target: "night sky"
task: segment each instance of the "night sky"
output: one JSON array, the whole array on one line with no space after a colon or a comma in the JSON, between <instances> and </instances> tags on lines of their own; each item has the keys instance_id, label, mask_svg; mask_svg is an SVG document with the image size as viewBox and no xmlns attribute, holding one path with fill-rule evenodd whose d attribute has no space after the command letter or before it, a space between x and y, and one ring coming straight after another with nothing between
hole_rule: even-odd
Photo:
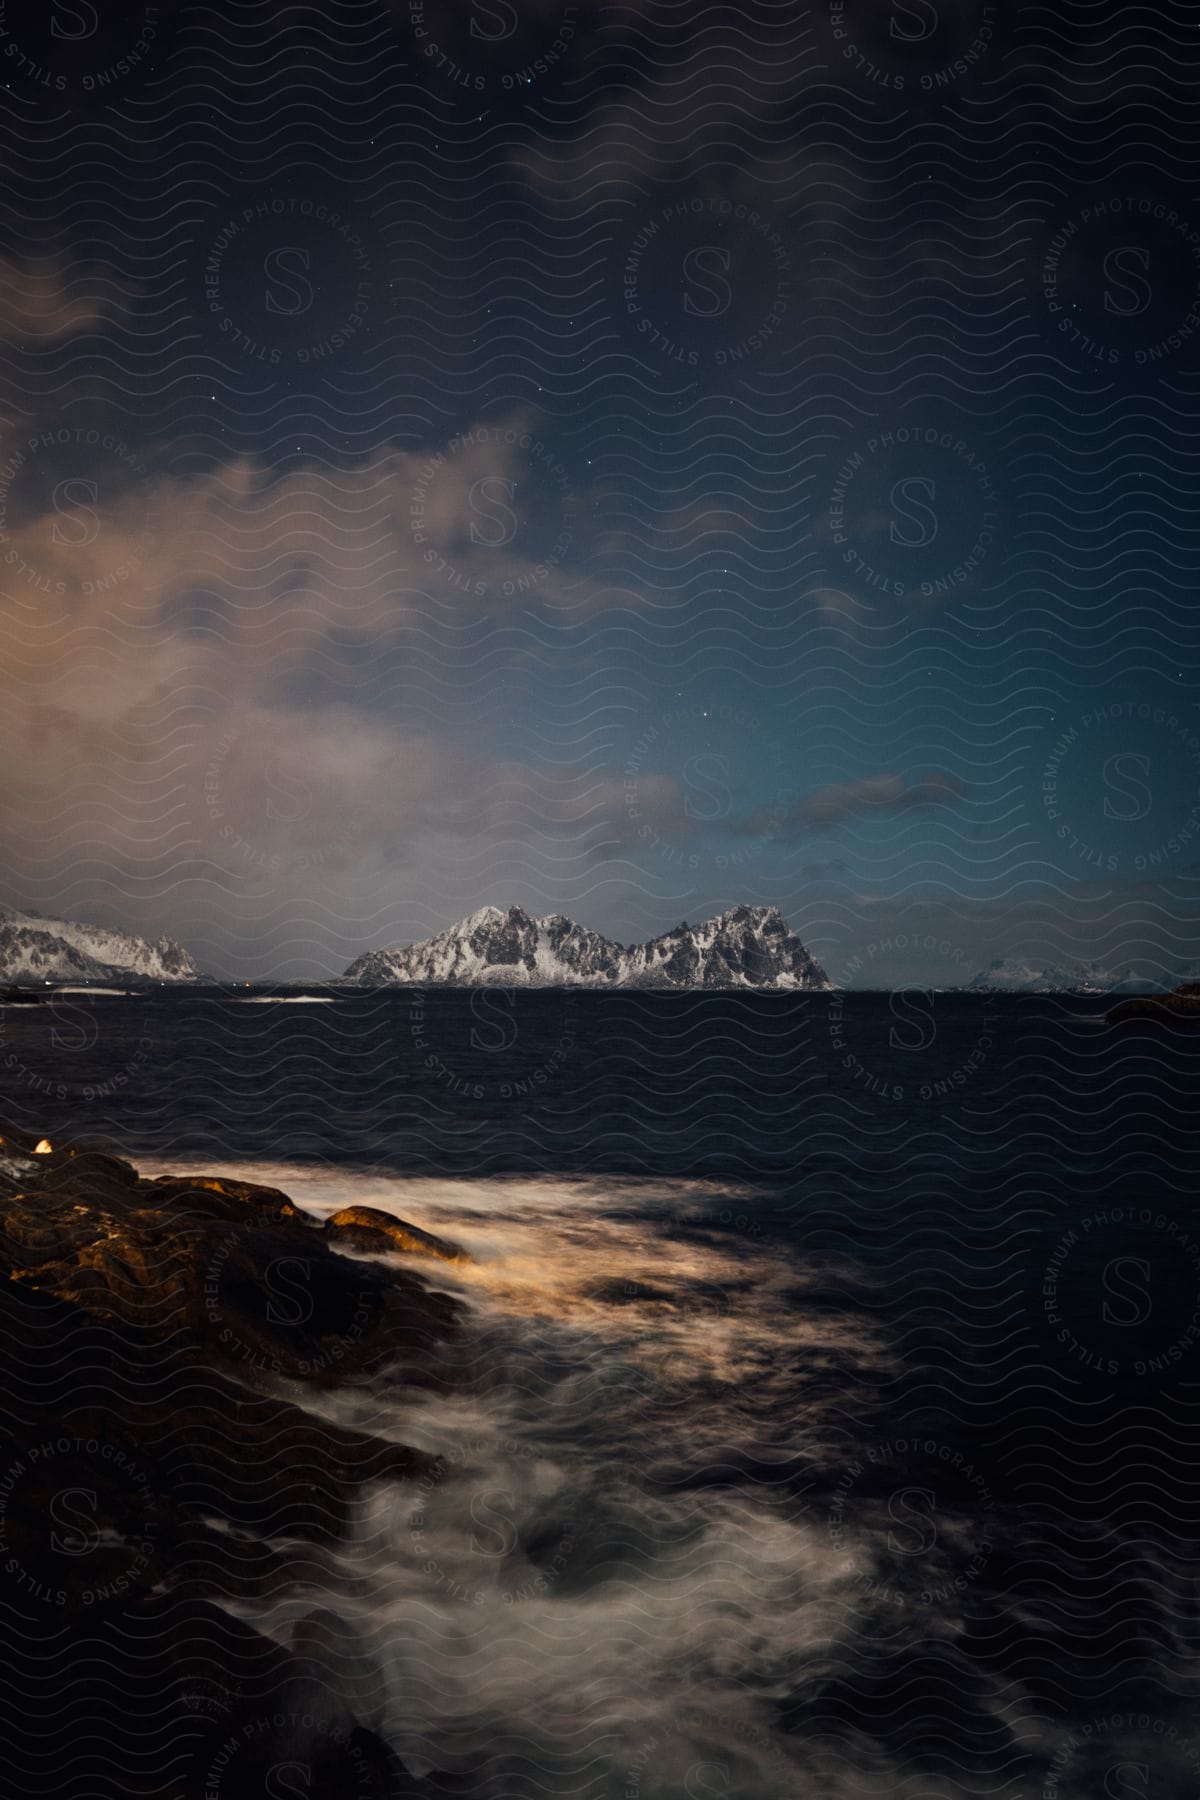
<instances>
[{"instance_id":1,"label":"night sky","mask_svg":"<svg viewBox=\"0 0 1200 1800\"><path fill-rule=\"evenodd\" d=\"M743 901L779 905L837 982L966 981L997 956L1175 977L1200 964L1200 662L1195 598L1200 458L1200 21L1186 4L1003 6L979 0L744 0L736 9L671 0L376 0L316 6L5 1L0 10L4 129L0 576L3 582L3 901L184 940L211 971L236 978L333 975L364 950L423 937L488 902L566 913L628 942Z\"/></svg>"}]
</instances>

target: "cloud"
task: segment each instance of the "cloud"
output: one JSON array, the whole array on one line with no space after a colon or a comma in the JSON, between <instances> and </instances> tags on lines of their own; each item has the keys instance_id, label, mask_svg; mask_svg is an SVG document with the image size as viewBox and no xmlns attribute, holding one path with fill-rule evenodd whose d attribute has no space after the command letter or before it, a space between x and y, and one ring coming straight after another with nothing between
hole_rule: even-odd
<instances>
[{"instance_id":1,"label":"cloud","mask_svg":"<svg viewBox=\"0 0 1200 1800\"><path fill-rule=\"evenodd\" d=\"M66 259L54 256L24 259L0 258L0 344L35 347L94 328L125 312L129 301L107 273L71 265Z\"/></svg>"},{"instance_id":2,"label":"cloud","mask_svg":"<svg viewBox=\"0 0 1200 1800\"><path fill-rule=\"evenodd\" d=\"M584 551L585 507L573 478L558 452L540 435L534 416L518 411L497 420L480 421L453 437L444 448L393 459L392 479L404 490L397 497L425 581L450 593L502 602L540 596L577 607L587 604L595 589L576 563Z\"/></svg>"},{"instance_id":3,"label":"cloud","mask_svg":"<svg viewBox=\"0 0 1200 1800\"><path fill-rule=\"evenodd\" d=\"M921 808L950 805L964 797L967 789L956 777L936 772L911 781L894 773L881 773L842 783L830 784L803 796L787 809L761 807L739 824L739 830L745 835L769 834L783 836L796 835L805 831L832 827L852 819L888 814L897 815Z\"/></svg>"},{"instance_id":4,"label":"cloud","mask_svg":"<svg viewBox=\"0 0 1200 1800\"><path fill-rule=\"evenodd\" d=\"M577 210L601 200L624 200L662 188L662 199L680 198L680 191L756 211L775 208L787 214L800 204L828 203L833 196L850 205L862 192L862 180L848 155L838 162L792 148L764 151L758 141L738 145L747 117L760 112L778 93L763 94L758 72L713 65L696 67L687 86L694 103L686 106L677 90L663 94L631 87L626 95L603 99L592 108L585 124L574 136L548 141L543 134L517 146L511 158L515 172L544 205ZM725 137L734 139L732 154L714 166L711 142L722 135L722 119ZM740 237L744 245L753 241L749 230ZM704 119L704 130L697 129L696 116Z\"/></svg>"},{"instance_id":5,"label":"cloud","mask_svg":"<svg viewBox=\"0 0 1200 1800\"><path fill-rule=\"evenodd\" d=\"M125 704L132 688L154 689L170 660L194 673L199 658L236 692L310 653L328 656L353 643L379 646L405 627L509 618L538 604L586 614L609 598L587 567L590 502L526 414L476 423L445 445L418 452L385 450L349 469L303 467L275 477L245 457L187 479L168 473L112 432L64 422L9 433L0 443L0 574L17 663L49 655L62 666L69 636L134 628L140 648L116 693L94 695L88 705Z\"/></svg>"},{"instance_id":6,"label":"cloud","mask_svg":"<svg viewBox=\"0 0 1200 1800\"><path fill-rule=\"evenodd\" d=\"M853 152L791 142L787 126L804 94L818 92L827 80L816 53L808 14L775 7L773 19L748 22L741 10L708 9L697 30L679 37L663 14L643 0L611 2L594 10L595 39L574 43L577 99L574 128L548 133L542 116L512 151L513 169L546 206L579 207L646 196L657 186L793 214L797 204L821 202L821 237L829 232L828 206L831 198L854 208L872 184Z\"/></svg>"},{"instance_id":7,"label":"cloud","mask_svg":"<svg viewBox=\"0 0 1200 1800\"><path fill-rule=\"evenodd\" d=\"M397 889L396 870L416 869L411 887L427 896L503 884L511 864L547 871L577 856L592 826L619 805L619 792L573 755L562 774L524 766L519 756L488 754L485 725L445 728L467 689L488 686L496 655L493 628L519 621L531 633L539 671L560 654L579 676L579 642L551 629L566 615L573 624L609 599L586 565L588 500L541 439L533 415L505 414L424 452L380 452L350 468L299 467L275 478L247 457L183 478L111 431L57 422L0 438L0 754L9 773L0 796L0 854L10 868L14 899L75 912L116 911L132 925L190 935L196 914L230 919L229 940L247 943L285 903L311 930L337 940L326 959L335 968L360 949L364 923L352 924L346 906L381 907Z\"/></svg>"}]
</instances>

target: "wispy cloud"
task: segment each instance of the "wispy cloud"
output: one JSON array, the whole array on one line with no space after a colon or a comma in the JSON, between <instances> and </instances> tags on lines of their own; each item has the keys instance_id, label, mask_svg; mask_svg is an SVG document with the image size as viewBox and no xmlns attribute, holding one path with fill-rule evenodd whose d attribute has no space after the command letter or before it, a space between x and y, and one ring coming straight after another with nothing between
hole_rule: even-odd
<instances>
[{"instance_id":1,"label":"wispy cloud","mask_svg":"<svg viewBox=\"0 0 1200 1800\"><path fill-rule=\"evenodd\" d=\"M896 815L918 809L951 805L965 797L967 787L955 777L939 772L911 779L899 774L885 772L842 783L829 784L803 796L788 808L760 807L738 826L746 834L768 833L784 836L835 826L849 820L884 814Z\"/></svg>"},{"instance_id":2,"label":"wispy cloud","mask_svg":"<svg viewBox=\"0 0 1200 1800\"><path fill-rule=\"evenodd\" d=\"M46 256L26 259L0 258L0 343L34 347L95 328L127 311L129 298L106 272L76 264L62 257Z\"/></svg>"}]
</instances>

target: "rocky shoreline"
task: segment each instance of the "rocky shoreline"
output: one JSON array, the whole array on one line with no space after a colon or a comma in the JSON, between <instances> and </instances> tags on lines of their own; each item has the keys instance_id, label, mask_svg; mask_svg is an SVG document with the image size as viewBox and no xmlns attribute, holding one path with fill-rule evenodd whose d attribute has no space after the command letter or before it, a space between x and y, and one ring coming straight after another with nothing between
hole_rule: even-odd
<instances>
[{"instance_id":1,"label":"rocky shoreline","mask_svg":"<svg viewBox=\"0 0 1200 1800\"><path fill-rule=\"evenodd\" d=\"M6 1130L0 1140L0 1252L7 1272L0 1313L5 1445L0 1464L0 1575L9 1676L1 1716L27 1791L69 1740L76 1791L99 1795L262 1796L270 1769L302 1764L310 1800L419 1792L377 1731L381 1691L321 1596L332 1592L328 1558L367 1482L415 1480L439 1467L428 1455L329 1423L303 1399L344 1383L432 1386L430 1348L458 1330L460 1305L435 1285L438 1265L462 1255L457 1247L369 1208L351 1208L318 1226L277 1189L210 1177L143 1179L131 1165L110 1155ZM284 1645L237 1617L238 1606L301 1593L313 1603ZM427 1263L430 1274L339 1253L398 1249Z\"/></svg>"},{"instance_id":2,"label":"rocky shoreline","mask_svg":"<svg viewBox=\"0 0 1200 1800\"><path fill-rule=\"evenodd\" d=\"M1122 1001L1105 1016L1108 1023L1149 1023L1167 1026L1200 1023L1200 982L1187 982L1182 984L1168 994L1139 996Z\"/></svg>"}]
</instances>

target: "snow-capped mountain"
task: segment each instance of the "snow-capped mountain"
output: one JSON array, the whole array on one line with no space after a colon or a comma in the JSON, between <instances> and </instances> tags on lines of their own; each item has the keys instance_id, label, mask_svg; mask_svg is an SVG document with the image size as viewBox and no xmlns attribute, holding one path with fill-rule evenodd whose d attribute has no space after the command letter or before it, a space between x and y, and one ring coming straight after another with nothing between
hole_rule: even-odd
<instances>
[{"instance_id":1,"label":"snow-capped mountain","mask_svg":"<svg viewBox=\"0 0 1200 1800\"><path fill-rule=\"evenodd\" d=\"M1142 990L1147 984L1130 970L1112 971L1095 962L1073 962L1042 966L1018 957L995 959L986 969L979 972L968 985L968 990L981 991L1041 993L1061 992L1098 995Z\"/></svg>"},{"instance_id":2,"label":"snow-capped mountain","mask_svg":"<svg viewBox=\"0 0 1200 1800\"><path fill-rule=\"evenodd\" d=\"M185 981L197 979L200 973L188 950L164 935L153 944L133 934L77 922L47 919L0 906L0 981L12 983L112 980L125 981Z\"/></svg>"},{"instance_id":3,"label":"snow-capped mountain","mask_svg":"<svg viewBox=\"0 0 1200 1800\"><path fill-rule=\"evenodd\" d=\"M537 920L516 905L506 910L488 906L425 942L364 955L351 965L342 979L359 985L554 986L570 985L603 988L828 990L832 983L775 907L738 906L698 925L681 924L663 936L631 947L618 944L558 913Z\"/></svg>"}]
</instances>

